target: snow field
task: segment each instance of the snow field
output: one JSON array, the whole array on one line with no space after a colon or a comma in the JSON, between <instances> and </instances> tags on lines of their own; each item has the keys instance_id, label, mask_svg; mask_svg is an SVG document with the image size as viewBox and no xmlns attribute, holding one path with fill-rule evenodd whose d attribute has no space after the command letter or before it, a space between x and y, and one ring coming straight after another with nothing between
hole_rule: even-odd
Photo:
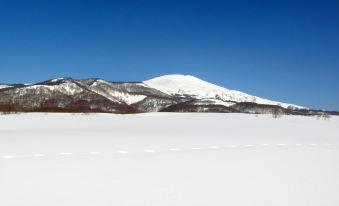
<instances>
[{"instance_id":1,"label":"snow field","mask_svg":"<svg viewBox=\"0 0 339 206\"><path fill-rule=\"evenodd\" d=\"M290 206L335 206L339 204L339 118L333 116L329 121L318 120L314 117L284 116L275 120L269 115L223 114L198 114L152 113L136 115L117 115L97 114L93 115L35 114L0 115L0 205L68 206L117 205L184 205L229 205L242 206L246 205L263 206L267 205Z\"/></svg>"},{"instance_id":2,"label":"snow field","mask_svg":"<svg viewBox=\"0 0 339 206\"><path fill-rule=\"evenodd\" d=\"M334 149L338 149L339 143L328 143L318 144L314 143L308 144L301 144L297 143L292 145L284 144L264 144L254 145L250 144L242 145L227 145L223 147L217 146L210 146L206 148L201 147L185 148L184 149L180 148L171 148L163 150L144 149L143 151L136 151L120 150L109 152L105 152L93 151L85 153L80 153L64 152L52 154L47 155L48 156L75 156L98 155L107 155L128 154L141 155L147 153L156 153L179 152L187 152L200 150L202 151L221 150L233 148L236 149L252 148L253 149L275 149L283 147L289 147L289 148L293 147L300 148L303 146L302 150L303 149L307 148L311 149L316 147L319 149L330 149L330 148ZM0 156L0 158L5 159L21 158L40 157L46 157L46 155L47 154L35 153L36 154L31 154L9 155L4 155Z\"/></svg>"}]
</instances>

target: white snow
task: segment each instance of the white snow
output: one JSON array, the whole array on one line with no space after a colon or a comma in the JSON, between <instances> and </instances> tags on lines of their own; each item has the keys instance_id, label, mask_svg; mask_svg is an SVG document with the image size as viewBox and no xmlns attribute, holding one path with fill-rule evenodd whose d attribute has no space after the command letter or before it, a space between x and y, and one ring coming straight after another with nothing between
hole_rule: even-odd
<instances>
[{"instance_id":1,"label":"white snow","mask_svg":"<svg viewBox=\"0 0 339 206\"><path fill-rule=\"evenodd\" d=\"M279 105L286 108L290 106L298 108L305 108L296 105L279 102L269 100L247 94L239 91L231 90L212 84L192 76L188 75L183 75L176 74L172 75L166 75L148 80L143 82L146 84L165 93L172 95L189 95L199 99L214 98L219 99L224 101L247 102L254 102L260 104Z\"/></svg>"},{"instance_id":2,"label":"white snow","mask_svg":"<svg viewBox=\"0 0 339 206\"><path fill-rule=\"evenodd\" d=\"M52 79L51 82L55 82L66 79L63 77L60 78Z\"/></svg>"},{"instance_id":3,"label":"white snow","mask_svg":"<svg viewBox=\"0 0 339 206\"><path fill-rule=\"evenodd\" d=\"M141 101L147 97L144 95L139 95L131 94L123 92L114 92L114 96L122 102L126 103L126 104L130 105L137 102Z\"/></svg>"},{"instance_id":4,"label":"white snow","mask_svg":"<svg viewBox=\"0 0 339 206\"><path fill-rule=\"evenodd\" d=\"M2 89L11 87L13 86L7 85L0 85L0 89Z\"/></svg>"},{"instance_id":5,"label":"white snow","mask_svg":"<svg viewBox=\"0 0 339 206\"><path fill-rule=\"evenodd\" d=\"M79 205L83 206L130 205L167 206L179 205L188 206L224 205L243 206L247 205L256 206L339 206L339 117L333 117L328 120L320 120L314 117L292 116L285 116L275 119L268 115L194 113L149 113L134 115L119 115L97 114L90 115L52 114L34 114L0 115L0 205L69 206Z\"/></svg>"},{"instance_id":6,"label":"white snow","mask_svg":"<svg viewBox=\"0 0 339 206\"><path fill-rule=\"evenodd\" d=\"M111 83L108 82L104 80L98 80L88 87L91 88L89 89L103 96L112 101L117 102L124 103L130 105L137 102L141 101L147 97L145 95L141 95L131 94L124 92L122 92L115 90L109 88L111 84ZM107 86L107 88L105 88L97 87L98 82L99 83Z\"/></svg>"},{"instance_id":7,"label":"white snow","mask_svg":"<svg viewBox=\"0 0 339 206\"><path fill-rule=\"evenodd\" d=\"M77 93L79 93L83 91L83 89L74 83L70 82L67 82L56 85L33 85L22 88L18 88L17 87L16 92L21 94L22 95L26 94L26 93L31 91L34 90L35 94L38 94L47 93L51 91L58 91L65 94L69 95L73 95Z\"/></svg>"}]
</instances>

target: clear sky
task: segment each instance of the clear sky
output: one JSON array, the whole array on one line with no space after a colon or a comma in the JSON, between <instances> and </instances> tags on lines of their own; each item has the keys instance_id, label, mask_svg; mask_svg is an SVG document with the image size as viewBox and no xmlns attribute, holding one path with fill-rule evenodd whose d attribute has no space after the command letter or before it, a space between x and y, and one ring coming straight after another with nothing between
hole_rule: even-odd
<instances>
[{"instance_id":1,"label":"clear sky","mask_svg":"<svg viewBox=\"0 0 339 206\"><path fill-rule=\"evenodd\" d=\"M142 1L102 1L98 0L88 1L30 1L0 0L0 83L32 83L57 77L69 76L75 78L99 77L109 80L139 81L166 74L189 74L230 89L235 89L266 98L312 107L339 110L339 1L311 0L299 1L277 0L257 1L253 0L215 1L211 0L199 1L172 0Z\"/></svg>"}]
</instances>

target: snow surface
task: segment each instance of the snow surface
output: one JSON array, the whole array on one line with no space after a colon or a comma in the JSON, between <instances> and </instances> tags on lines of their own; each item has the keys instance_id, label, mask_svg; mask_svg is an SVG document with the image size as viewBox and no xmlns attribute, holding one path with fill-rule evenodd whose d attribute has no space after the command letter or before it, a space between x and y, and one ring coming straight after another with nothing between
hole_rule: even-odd
<instances>
[{"instance_id":1,"label":"snow surface","mask_svg":"<svg viewBox=\"0 0 339 206\"><path fill-rule=\"evenodd\" d=\"M0 85L0 89L2 89L11 87L13 86L7 85Z\"/></svg>"},{"instance_id":2,"label":"snow surface","mask_svg":"<svg viewBox=\"0 0 339 206\"><path fill-rule=\"evenodd\" d=\"M212 205L253 206L339 206L339 117L333 117L328 120L318 119L314 117L286 116L274 119L269 115L191 113L150 113L134 115L119 115L97 114L92 115L50 114L35 114L0 115L0 205L69 206L143 205L154 206L165 205L200 206Z\"/></svg>"},{"instance_id":3,"label":"snow surface","mask_svg":"<svg viewBox=\"0 0 339 206\"><path fill-rule=\"evenodd\" d=\"M74 83L72 82L66 82L56 85L32 85L28 87L21 88L17 88L16 91L16 92L21 94L22 95L26 94L26 93L34 91L35 94L46 93L50 92L51 91L58 91L68 95L73 95L77 93L79 93L83 91L83 89Z\"/></svg>"},{"instance_id":4,"label":"snow surface","mask_svg":"<svg viewBox=\"0 0 339 206\"><path fill-rule=\"evenodd\" d=\"M61 80L65 80L67 78L62 77L60 78L56 78L49 81L52 82L56 82Z\"/></svg>"},{"instance_id":5,"label":"snow surface","mask_svg":"<svg viewBox=\"0 0 339 206\"><path fill-rule=\"evenodd\" d=\"M125 92L121 92L117 90L109 88L111 84L111 83L108 82L103 80L98 80L95 82L90 86L89 85L90 90L96 92L96 93L101 95L114 102L124 103L130 105L135 103L141 101L147 97L144 95L130 94ZM107 86L106 88L97 87L98 82Z\"/></svg>"},{"instance_id":6,"label":"snow surface","mask_svg":"<svg viewBox=\"0 0 339 206\"><path fill-rule=\"evenodd\" d=\"M190 75L183 75L175 74L173 75L166 75L148 80L143 82L146 84L169 95L189 95L199 99L212 98L220 99L224 101L247 102L252 102L260 104L279 105L285 108L290 106L298 108L304 108L304 107L296 105L279 102L269 100L247 94L239 91L227 89L207 82Z\"/></svg>"}]
</instances>

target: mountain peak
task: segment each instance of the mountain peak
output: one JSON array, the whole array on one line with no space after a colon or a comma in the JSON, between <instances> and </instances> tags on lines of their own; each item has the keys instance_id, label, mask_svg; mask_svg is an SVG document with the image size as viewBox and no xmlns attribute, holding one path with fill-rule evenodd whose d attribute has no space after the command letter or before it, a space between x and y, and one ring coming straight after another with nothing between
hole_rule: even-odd
<instances>
[{"instance_id":1,"label":"mountain peak","mask_svg":"<svg viewBox=\"0 0 339 206\"><path fill-rule=\"evenodd\" d=\"M175 74L168 74L170 75L165 75L158 77L156 77L146 81L144 82L149 82L149 83L158 81L159 82L171 82L176 83L184 81L189 81L186 83L193 82L198 82L200 83L205 82L205 83L207 82L191 75Z\"/></svg>"},{"instance_id":2,"label":"mountain peak","mask_svg":"<svg viewBox=\"0 0 339 206\"><path fill-rule=\"evenodd\" d=\"M294 105L273 101L244 93L239 91L234 90L230 90L205 81L190 75L171 74L173 75L166 75L158 77L145 81L144 83L162 92L170 95L181 96L189 96L193 98L200 99L216 99L221 100L225 102L251 102L260 104L277 105L281 106L286 108L290 106L301 108L300 106Z\"/></svg>"},{"instance_id":3,"label":"mountain peak","mask_svg":"<svg viewBox=\"0 0 339 206\"><path fill-rule=\"evenodd\" d=\"M50 79L49 80L37 83L34 85L54 85L66 82L70 82L75 81L70 77L62 77L58 78Z\"/></svg>"},{"instance_id":4,"label":"mountain peak","mask_svg":"<svg viewBox=\"0 0 339 206\"><path fill-rule=\"evenodd\" d=\"M146 84L152 87L156 88L165 93L173 95L174 94L178 94L197 95L203 93L208 93L213 92L216 90L228 90L226 89L218 86L207 82L196 77L189 75L172 74L170 75L166 75L158 77L145 81L143 82Z\"/></svg>"}]
</instances>

